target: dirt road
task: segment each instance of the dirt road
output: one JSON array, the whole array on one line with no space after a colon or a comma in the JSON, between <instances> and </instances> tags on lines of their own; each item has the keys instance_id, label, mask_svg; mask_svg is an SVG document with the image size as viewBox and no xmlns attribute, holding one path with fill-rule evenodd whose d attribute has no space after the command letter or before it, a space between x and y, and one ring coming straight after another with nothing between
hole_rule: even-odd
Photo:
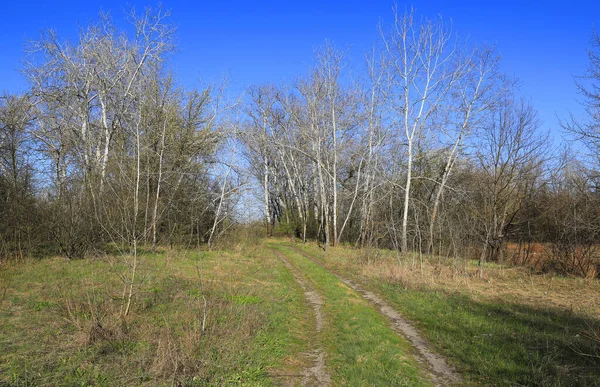
<instances>
[{"instance_id":1,"label":"dirt road","mask_svg":"<svg viewBox=\"0 0 600 387\"><path fill-rule=\"evenodd\" d=\"M292 250L294 255L318 265L332 275L349 289L364 299L376 311L387 318L390 327L400 336L412 345L415 359L421 366L424 372L435 386L445 386L459 384L463 379L443 356L433 351L428 343L418 332L415 327L378 295L371 291L366 289L357 283L332 272L314 257L297 247L292 245L287 247ZM277 255L288 268L296 280L304 290L307 303L311 305L315 315L316 333L320 334L327 329L327 320L322 308L328 300L317 292L311 282L297 265L292 264L286 255L278 250L274 250ZM319 386L331 384L331 378L326 369L327 354L320 346L313 350L313 365L305 369L302 386Z\"/></svg>"}]
</instances>

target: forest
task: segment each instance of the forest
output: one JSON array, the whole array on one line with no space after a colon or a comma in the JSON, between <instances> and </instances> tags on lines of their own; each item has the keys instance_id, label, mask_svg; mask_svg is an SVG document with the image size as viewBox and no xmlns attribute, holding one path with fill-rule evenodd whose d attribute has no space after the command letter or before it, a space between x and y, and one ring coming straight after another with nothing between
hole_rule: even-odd
<instances>
[{"instance_id":1,"label":"forest","mask_svg":"<svg viewBox=\"0 0 600 387\"><path fill-rule=\"evenodd\" d=\"M390 264L372 280L386 282L397 269L421 278L437 271L488 282L504 268L558 281L580 281L577 286L597 293L600 271L600 35L591 31L587 67L573 77L585 115L560 117L563 141L545 129L533 104L521 91L519 78L504 72L501 54L496 48L462 39L445 17L428 19L411 10L393 12L390 25L379 25L379 38L360 64L349 63L347 50L326 42L316 48L307 71L288 83L248 84L243 95L232 97L226 81L185 88L169 64L177 49L177 32L169 12L159 7L125 14L128 27L119 30L107 12L82 28L76 40L65 39L50 29L26 45L21 71L29 83L27 93L0 95L0 269L7 280L0 283L0 303L8 301L21 265L53 265L57 256L73 264L86 281L117 264L123 270L102 281L119 290L98 305L92 284L78 297L59 285L56 304L70 323L88 334L87 343L110 342L111 352L129 329L116 326L132 324L133 316L159 301L169 285L152 285L152 270L161 271L160 254L205 254L215 273L188 268L192 276L221 276L218 266L238 267L230 249L266 242L288 264L303 272L307 283L323 269L300 262L300 251L308 251L333 273L359 273L352 259L371 265L386 257ZM135 365L153 375L168 375L173 385L193 385L191 360L173 332L157 344L166 362ZM446 356L473 384L553 384L542 377L544 369L526 364L523 373L507 374L463 365ZM566 383L574 375L598 375L600 330L578 320L587 341L576 349L593 364L554 377ZM208 289L188 295L202 316L198 336L221 320L209 314L220 308ZM197 385L255 384L247 373L230 380L207 374ZM224 297L222 303L258 304L251 292L242 299ZM0 360L0 385L20 385L21 376L4 380ZM363 384L390 385L385 380L362 378L351 373ZM267 271L255 260L248 263L261 279ZM448 344L429 337L435 349L443 353ZM594 386L594 378L571 379L571 383ZM333 382L315 373L315 386ZM130 384L129 379L108 379L105 383ZM412 312L402 311L413 320L424 318ZM446 385L447 380L433 378L433 384ZM23 365L3 359L16 370ZM280 247L292 240L300 247ZM315 285L318 292L327 295L328 290ZM394 291L372 285L382 293ZM219 263L220 252L230 257Z\"/></svg>"},{"instance_id":2,"label":"forest","mask_svg":"<svg viewBox=\"0 0 600 387\"><path fill-rule=\"evenodd\" d=\"M284 234L317 241L325 248L342 244L383 247L397 251L533 265L538 270L593 277L599 275L595 252L600 230L596 190L600 51L600 38L595 34L589 50L589 69L576 79L587 113L585 117L562 117L563 129L578 143L555 145L541 126L534 106L519 94L519 80L502 73L500 55L493 48L460 42L446 21L421 19L412 12L396 14L392 28L384 30L359 72L346 70L345 53L328 43L316 48L311 69L291 84L251 85L238 99L225 98L226 83L190 90L183 89L169 70L168 56L174 49L174 28L164 10L130 15L131 31L117 31L107 14L82 30L78 43L64 41L51 30L29 45L23 70L31 89L23 95L4 94L0 102L2 222L0 233L2 260L59 253L74 259L105 252L107 245L211 245L228 229L249 222L241 214L239 198L251 196L261 204L249 220L264 223L266 235Z\"/></svg>"}]
</instances>

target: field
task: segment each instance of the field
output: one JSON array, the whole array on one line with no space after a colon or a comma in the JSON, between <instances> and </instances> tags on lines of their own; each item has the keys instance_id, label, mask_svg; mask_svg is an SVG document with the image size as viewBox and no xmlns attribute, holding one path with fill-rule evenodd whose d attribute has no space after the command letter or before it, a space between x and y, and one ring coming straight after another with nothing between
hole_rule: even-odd
<instances>
[{"instance_id":1,"label":"field","mask_svg":"<svg viewBox=\"0 0 600 387\"><path fill-rule=\"evenodd\" d=\"M474 275L477 267L470 261L450 262L434 257L426 257L421 268L418 256L396 256L390 252L370 249L331 248L326 254L315 245L273 239L244 243L226 251L168 250L142 254L130 313L123 318L124 279L129 269L125 256L70 261L60 257L9 264L0 267L0 386L225 385L421 385L444 384L477 385L597 385L600 378L600 281L534 274L524 269L490 264L485 267L483 280ZM414 329L419 338L407 336L406 329ZM380 296L382 304L373 301L368 294ZM394 313L408 325L402 328Z\"/></svg>"}]
</instances>

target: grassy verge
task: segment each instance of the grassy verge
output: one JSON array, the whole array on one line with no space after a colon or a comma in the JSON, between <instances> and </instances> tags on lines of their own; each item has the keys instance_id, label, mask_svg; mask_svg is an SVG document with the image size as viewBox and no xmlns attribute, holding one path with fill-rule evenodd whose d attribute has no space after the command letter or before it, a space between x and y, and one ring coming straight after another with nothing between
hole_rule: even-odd
<instances>
[{"instance_id":1,"label":"grassy verge","mask_svg":"<svg viewBox=\"0 0 600 387\"><path fill-rule=\"evenodd\" d=\"M287 258L305 277L325 299L324 311L326 318L326 324L322 336L322 344L327 354L327 366L334 384L339 385L374 386L429 385L412 356L412 350L409 344L398 336L388 325L387 320L372 308L358 295L325 270L292 250L278 244L270 245L285 254Z\"/></svg>"},{"instance_id":2,"label":"grassy verge","mask_svg":"<svg viewBox=\"0 0 600 387\"><path fill-rule=\"evenodd\" d=\"M243 254L181 251L166 251L159 254L145 254L142 258L132 312L124 319L120 319L123 283L120 278L128 269L121 258L69 261L57 258L0 267L0 385L107 385L269 385L279 383L274 375L292 373L298 368L297 354L305 350L302 330L310 313L305 304L303 294L286 268L275 259L251 248Z\"/></svg>"},{"instance_id":3,"label":"grassy verge","mask_svg":"<svg viewBox=\"0 0 600 387\"><path fill-rule=\"evenodd\" d=\"M570 278L536 278L521 269L513 269L496 265L486 267L487 278L483 280L470 276L468 268L458 275L436 259L429 259L422 275L418 269L411 271L412 258L402 258L400 264L387 252L379 252L366 260L360 251L342 248L331 249L326 255L314 246L296 245L332 269L378 292L415 324L430 341L435 350L448 356L472 383L491 385L597 385L600 378L600 360L597 345L592 332L600 327L595 308L600 298L600 288L596 282ZM574 305L583 304L587 312L581 309L576 311ZM546 294L541 298L538 294L539 288Z\"/></svg>"}]
</instances>

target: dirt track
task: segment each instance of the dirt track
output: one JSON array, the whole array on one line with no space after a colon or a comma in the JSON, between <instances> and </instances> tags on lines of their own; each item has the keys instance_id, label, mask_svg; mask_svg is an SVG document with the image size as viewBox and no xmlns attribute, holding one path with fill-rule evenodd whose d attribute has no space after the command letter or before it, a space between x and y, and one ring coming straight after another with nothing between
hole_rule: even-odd
<instances>
[{"instance_id":1,"label":"dirt track","mask_svg":"<svg viewBox=\"0 0 600 387\"><path fill-rule=\"evenodd\" d=\"M310 285L310 283L304 280L300 272L287 260L283 254L278 251L274 250L279 259L285 264L304 291L307 303L312 307L315 315L315 326L317 334L321 333L324 328L325 320L324 315L322 310L323 300L319 293ZM329 386L332 380L326 370L325 363L326 353L318 344L308 355L312 360L313 365L304 369L301 386Z\"/></svg>"},{"instance_id":2,"label":"dirt track","mask_svg":"<svg viewBox=\"0 0 600 387\"><path fill-rule=\"evenodd\" d=\"M294 246L290 246L294 251L322 267L335 276L341 281L358 293L381 313L389 319L394 330L399 334L409 340L415 350L417 356L417 360L425 367L435 385L442 386L457 384L461 382L462 378L443 356L432 351L429 344L418 332L414 326L402 317L402 315L376 294L363 288L357 284L333 272L325 267L313 257L301 249Z\"/></svg>"}]
</instances>

